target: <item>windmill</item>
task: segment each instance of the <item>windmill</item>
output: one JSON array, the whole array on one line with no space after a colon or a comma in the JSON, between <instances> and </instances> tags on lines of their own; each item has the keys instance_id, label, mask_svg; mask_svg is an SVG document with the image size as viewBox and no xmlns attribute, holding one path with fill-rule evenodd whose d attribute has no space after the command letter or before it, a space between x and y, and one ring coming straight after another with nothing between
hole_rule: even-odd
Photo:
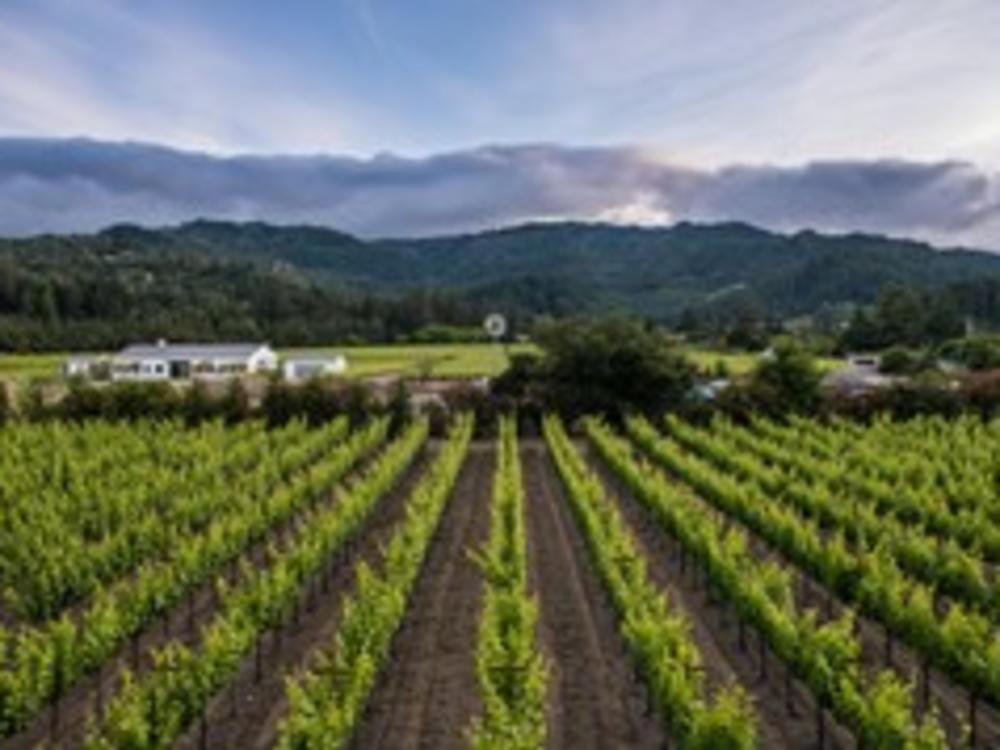
<instances>
[{"instance_id":1,"label":"windmill","mask_svg":"<svg viewBox=\"0 0 1000 750\"><path fill-rule=\"evenodd\" d=\"M509 363L509 356L508 345L505 339L508 329L508 324L506 319L501 313L492 313L487 315L483 322L483 327L489 337L496 343L503 343L503 349L504 359Z\"/></svg>"}]
</instances>

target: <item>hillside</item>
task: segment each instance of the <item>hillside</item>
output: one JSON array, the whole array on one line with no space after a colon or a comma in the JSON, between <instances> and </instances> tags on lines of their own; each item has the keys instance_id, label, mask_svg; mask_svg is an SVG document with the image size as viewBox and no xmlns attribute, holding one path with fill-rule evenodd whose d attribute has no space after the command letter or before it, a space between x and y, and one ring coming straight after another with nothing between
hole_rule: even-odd
<instances>
[{"instance_id":1,"label":"hillside","mask_svg":"<svg viewBox=\"0 0 1000 750\"><path fill-rule=\"evenodd\" d=\"M744 285L778 315L806 312L826 302L869 302L888 281L931 287L1000 273L1000 256L967 250L939 250L923 243L865 235L826 236L811 231L785 236L742 224L696 225L683 223L671 228L647 228L575 223L534 224L483 233L426 239L365 242L333 230L305 227L275 227L257 223L240 225L201 221L156 233L160 239L176 247L195 248L230 259L272 262L278 260L331 279L387 290L416 285L465 289L487 286L495 293L530 279L577 301L586 300L596 309L618 304L655 317L667 317L734 285Z\"/></svg>"},{"instance_id":2,"label":"hillside","mask_svg":"<svg viewBox=\"0 0 1000 750\"><path fill-rule=\"evenodd\" d=\"M826 236L809 231L787 237L741 224L647 228L575 223L537 224L475 234L425 239L365 241L331 229L199 221L160 230L121 225L93 235L48 236L0 241L0 347L99 346L141 336L200 337L265 337L292 345L352 337L379 340L405 334L427 322L470 323L488 308L504 309L515 316L624 309L661 320L675 319L685 308L716 304L735 289L775 316L809 313L825 303L870 302L889 281L933 289L963 282L1000 278L1000 255L964 250L938 250L922 243L866 235Z\"/></svg>"}]
</instances>

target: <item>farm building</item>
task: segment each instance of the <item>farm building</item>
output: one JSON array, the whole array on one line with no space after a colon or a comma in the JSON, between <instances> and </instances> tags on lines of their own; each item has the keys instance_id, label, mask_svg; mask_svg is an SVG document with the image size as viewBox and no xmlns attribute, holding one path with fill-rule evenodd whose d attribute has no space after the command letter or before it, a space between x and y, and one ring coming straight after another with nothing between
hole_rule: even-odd
<instances>
[{"instance_id":1,"label":"farm building","mask_svg":"<svg viewBox=\"0 0 1000 750\"><path fill-rule=\"evenodd\" d=\"M826 389L848 396L856 396L891 386L898 378L882 374L880 369L881 357L877 354L849 354L847 358L847 366L830 372L823 377L822 384Z\"/></svg>"},{"instance_id":2,"label":"farm building","mask_svg":"<svg viewBox=\"0 0 1000 750\"><path fill-rule=\"evenodd\" d=\"M139 344L128 346L112 358L111 380L183 380L193 378L221 378L276 371L278 366L277 354L267 345L258 343L215 344L172 344L162 340L153 344Z\"/></svg>"},{"instance_id":3,"label":"farm building","mask_svg":"<svg viewBox=\"0 0 1000 750\"><path fill-rule=\"evenodd\" d=\"M347 360L342 354L327 356L292 356L285 359L283 363L283 371L285 379L291 381L307 380L312 378L340 374L347 370Z\"/></svg>"},{"instance_id":4,"label":"farm building","mask_svg":"<svg viewBox=\"0 0 1000 750\"><path fill-rule=\"evenodd\" d=\"M63 364L63 373L66 378L82 377L83 378L92 378L99 374L102 369L106 374L108 363L107 358L88 356L71 356Z\"/></svg>"}]
</instances>

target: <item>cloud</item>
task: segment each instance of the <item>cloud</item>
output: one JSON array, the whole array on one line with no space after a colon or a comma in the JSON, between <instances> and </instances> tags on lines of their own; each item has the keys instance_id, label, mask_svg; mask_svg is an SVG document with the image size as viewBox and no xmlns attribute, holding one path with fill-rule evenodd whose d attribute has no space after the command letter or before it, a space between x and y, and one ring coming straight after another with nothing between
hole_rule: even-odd
<instances>
[{"instance_id":1,"label":"cloud","mask_svg":"<svg viewBox=\"0 0 1000 750\"><path fill-rule=\"evenodd\" d=\"M363 102L349 101L328 75L319 86L312 71L296 67L271 50L263 54L256 39L218 30L197 14L169 11L171 4L153 9L118 0L89 0L85 5L67 0L40 0L36 3L0 5L0 45L6 62L0 69L0 132L48 137L89 136L113 140L141 137L182 147L225 153L241 148L259 150L336 148L365 142L368 115Z\"/></svg>"},{"instance_id":2,"label":"cloud","mask_svg":"<svg viewBox=\"0 0 1000 750\"><path fill-rule=\"evenodd\" d=\"M1000 175L964 162L830 161L791 167L760 165L704 170L673 163L653 151L630 147L583 148L554 145L491 146L412 159L383 154L369 159L329 156L219 156L137 143L108 143L79 139L0 139L0 234L13 235L96 230L120 221L162 226L199 217L329 225L364 236L415 236L476 230L532 220L579 219L649 224L686 220L707 222L739 220L778 230L865 231L928 239L946 245L966 244L1000 250Z\"/></svg>"}]
</instances>

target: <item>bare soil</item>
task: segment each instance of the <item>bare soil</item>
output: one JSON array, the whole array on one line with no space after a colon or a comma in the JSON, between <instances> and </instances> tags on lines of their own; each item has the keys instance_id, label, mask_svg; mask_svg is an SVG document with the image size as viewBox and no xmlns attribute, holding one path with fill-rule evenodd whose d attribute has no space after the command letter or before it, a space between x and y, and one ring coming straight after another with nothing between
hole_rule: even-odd
<instances>
[{"instance_id":1,"label":"bare soil","mask_svg":"<svg viewBox=\"0 0 1000 750\"><path fill-rule=\"evenodd\" d=\"M660 748L665 738L657 720L646 712L644 693L634 677L612 611L587 560L584 541L572 518L568 500L542 441L523 440L521 450L528 522L530 583L540 602L539 639L549 667L548 749L609 750L620 748Z\"/></svg>"},{"instance_id":2,"label":"bare soil","mask_svg":"<svg viewBox=\"0 0 1000 750\"><path fill-rule=\"evenodd\" d=\"M706 584L705 578L689 559L682 560L680 545L659 528L632 494L612 474L588 445L580 444L581 448L601 478L609 495L615 499L639 544L645 551L651 577L666 592L670 606L680 608L687 617L703 658L707 686L711 692L738 683L752 699L758 718L758 746L762 748L806 750L818 747L816 707L809 691L790 677L786 669L751 628L740 626L738 616ZM825 748L854 748L853 737L824 716Z\"/></svg>"},{"instance_id":3,"label":"bare soil","mask_svg":"<svg viewBox=\"0 0 1000 750\"><path fill-rule=\"evenodd\" d=\"M881 623L869 617L858 614L856 631L862 650L861 664L866 675L872 679L881 669L890 668L914 687L914 713L917 718L929 712L935 712L947 736L950 747L967 748L966 729L970 725L969 692L935 670L929 670L926 688L929 700L926 704L923 699L924 687L919 656L894 638L890 649L886 650L886 632ZM751 543L750 548L758 559L771 560L794 573L796 601L799 607L816 609L820 623L840 616L848 607L822 583L814 579L750 529L736 519L729 519L743 529ZM1000 748L1000 711L981 700L977 702L975 719L976 731L975 748L991 749ZM725 517L708 502L700 501L720 518Z\"/></svg>"},{"instance_id":4,"label":"bare soil","mask_svg":"<svg viewBox=\"0 0 1000 750\"><path fill-rule=\"evenodd\" d=\"M382 545L388 542L397 525L405 516L406 502L437 450L435 444L413 463L401 480L380 502L361 533L342 555L333 562L326 587L319 577L308 586L297 610L283 628L273 631L262 640L261 668L258 674L256 654L251 654L246 658L234 678L209 707L204 725L200 721L175 743L175 748L202 748L242 750L270 748L275 743L280 722L287 710L285 678L308 666L312 660L329 647L338 626L345 596L353 592L356 566L363 560L370 565L378 565Z\"/></svg>"},{"instance_id":5,"label":"bare soil","mask_svg":"<svg viewBox=\"0 0 1000 750\"><path fill-rule=\"evenodd\" d=\"M452 498L444 514L408 606L406 619L393 644L394 656L373 693L353 744L354 748L405 750L418 748L448 750L468 747L467 731L473 719L481 710L475 671L475 645L482 602L482 575L467 553L487 540L490 523L489 507L495 454L492 442L475 442L471 446Z\"/></svg>"}]
</instances>

